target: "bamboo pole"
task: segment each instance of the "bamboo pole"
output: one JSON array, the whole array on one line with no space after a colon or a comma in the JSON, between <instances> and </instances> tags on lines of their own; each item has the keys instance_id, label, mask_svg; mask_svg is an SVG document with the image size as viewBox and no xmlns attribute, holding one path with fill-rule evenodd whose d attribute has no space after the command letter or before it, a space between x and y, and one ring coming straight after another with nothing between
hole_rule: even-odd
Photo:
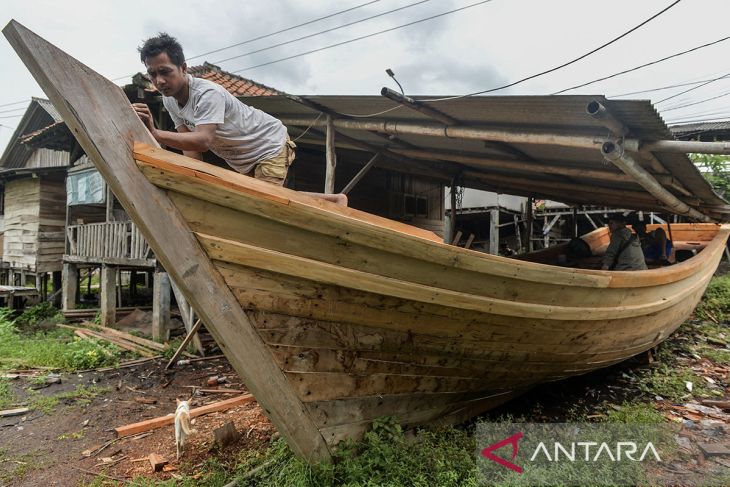
<instances>
[{"instance_id":1,"label":"bamboo pole","mask_svg":"<svg viewBox=\"0 0 730 487\"><path fill-rule=\"evenodd\" d=\"M709 223L714 222L714 220L699 212L685 203L661 186L658 181L635 161L625 153L621 145L611 142L607 142L602 145L601 151L605 158L627 174L635 178L637 182L651 194L671 209L673 213L681 214L700 221Z\"/></svg>"},{"instance_id":2,"label":"bamboo pole","mask_svg":"<svg viewBox=\"0 0 730 487\"><path fill-rule=\"evenodd\" d=\"M326 121L327 125L326 136L326 171L324 193L329 194L334 194L336 161L335 142L335 129L332 118L329 114Z\"/></svg>"}]
</instances>

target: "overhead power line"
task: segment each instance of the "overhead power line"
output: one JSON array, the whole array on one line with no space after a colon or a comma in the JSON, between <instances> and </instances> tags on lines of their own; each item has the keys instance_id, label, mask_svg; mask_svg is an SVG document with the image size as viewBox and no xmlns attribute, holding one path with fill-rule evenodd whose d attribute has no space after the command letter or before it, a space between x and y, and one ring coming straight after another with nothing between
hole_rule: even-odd
<instances>
[{"instance_id":1,"label":"overhead power line","mask_svg":"<svg viewBox=\"0 0 730 487\"><path fill-rule=\"evenodd\" d=\"M663 90L696 85L710 80L698 80L700 81L689 82L685 82L677 84L671 85L655 88L631 92L608 96L607 98L616 98L635 95L649 93Z\"/></svg>"},{"instance_id":2,"label":"overhead power line","mask_svg":"<svg viewBox=\"0 0 730 487\"><path fill-rule=\"evenodd\" d=\"M730 74L728 73L724 75L705 82L699 85L676 94L665 98L654 103L655 105L669 100L675 98L692 91L696 90L714 82L727 78Z\"/></svg>"},{"instance_id":3,"label":"overhead power line","mask_svg":"<svg viewBox=\"0 0 730 487\"><path fill-rule=\"evenodd\" d=\"M662 113L675 110L684 108L700 104L730 95L730 91L728 91L719 95L704 99L690 103L688 103L681 105L671 107L662 110Z\"/></svg>"},{"instance_id":4,"label":"overhead power line","mask_svg":"<svg viewBox=\"0 0 730 487\"><path fill-rule=\"evenodd\" d=\"M434 99L428 99L429 103L433 102L444 101L485 94L509 88L544 75L557 71L573 64L605 48L647 24L678 4L682 0L677 0L672 3L663 9L642 22L629 30L598 47L578 57L567 62L549 69L526 77L502 86L475 92L464 95Z\"/></svg>"},{"instance_id":5,"label":"overhead power line","mask_svg":"<svg viewBox=\"0 0 730 487\"><path fill-rule=\"evenodd\" d=\"M650 66L702 49L714 45L727 41L730 37L728 36L709 43L704 44L663 58L616 73L568 88L552 93L554 95L580 88L602 81L635 71Z\"/></svg>"},{"instance_id":6,"label":"overhead power line","mask_svg":"<svg viewBox=\"0 0 730 487\"><path fill-rule=\"evenodd\" d=\"M17 105L22 103L26 103L30 102L30 99L28 98L20 101L3 104L0 104L0 107L3 107Z\"/></svg>"},{"instance_id":7,"label":"overhead power line","mask_svg":"<svg viewBox=\"0 0 730 487\"><path fill-rule=\"evenodd\" d=\"M19 111L28 109L25 107L20 107L18 108L11 109L7 110L4 110L0 111L0 114L5 113L10 113Z\"/></svg>"},{"instance_id":8,"label":"overhead power line","mask_svg":"<svg viewBox=\"0 0 730 487\"><path fill-rule=\"evenodd\" d=\"M381 1L382 0L371 0L371 1L357 5L347 9L339 11L295 25L273 32L266 34L224 47L223 47L187 58L187 60L196 59L211 54L219 52L235 47L273 36L282 33L293 30L297 28L315 23L319 21L334 17ZM112 81L117 81L122 79L131 78L135 74L113 78Z\"/></svg>"},{"instance_id":9,"label":"overhead power line","mask_svg":"<svg viewBox=\"0 0 730 487\"><path fill-rule=\"evenodd\" d=\"M421 0L407 5L351 22L310 34L294 39L258 49L224 59L213 63L214 64L218 64L265 51L311 38L327 33L331 32L373 19L413 7L430 1L432 0Z\"/></svg>"},{"instance_id":10,"label":"overhead power line","mask_svg":"<svg viewBox=\"0 0 730 487\"><path fill-rule=\"evenodd\" d=\"M374 0L362 4L321 17L299 24L289 27L267 34L256 37L230 45L187 58L189 60L196 59L208 55L216 53L235 47L243 45L289 31L327 19L379 2L381 0Z\"/></svg>"},{"instance_id":11,"label":"overhead power line","mask_svg":"<svg viewBox=\"0 0 730 487\"><path fill-rule=\"evenodd\" d=\"M487 3L493 0L485 0L424 18L404 24L347 40L319 48L299 53L294 55L247 67L231 72L236 73L269 65L304 56L329 49L369 38L421 23L430 20L441 17L461 11Z\"/></svg>"}]
</instances>

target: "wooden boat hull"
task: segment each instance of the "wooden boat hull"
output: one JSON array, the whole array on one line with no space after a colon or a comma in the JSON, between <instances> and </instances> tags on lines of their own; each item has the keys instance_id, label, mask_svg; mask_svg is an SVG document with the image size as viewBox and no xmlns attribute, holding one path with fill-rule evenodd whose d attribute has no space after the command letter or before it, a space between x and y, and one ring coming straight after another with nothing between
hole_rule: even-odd
<instances>
[{"instance_id":1,"label":"wooden boat hull","mask_svg":"<svg viewBox=\"0 0 730 487\"><path fill-rule=\"evenodd\" d=\"M256 398L296 454L311 461L330 459L331 446L342 438L359 435L376 416L395 414L406 424L464 420L538 383L579 374L615 363L651 347L667 337L689 315L703 293L722 254L730 228L710 225L691 227L706 246L695 258L669 268L630 273L569 269L491 256L442 244L432 233L325 202L161 150L132 110L124 93L115 85L13 20L3 31L156 254Z\"/></svg>"},{"instance_id":2,"label":"wooden boat hull","mask_svg":"<svg viewBox=\"0 0 730 487\"><path fill-rule=\"evenodd\" d=\"M730 229L710 224L674 224L675 239L693 240L705 250L689 261L666 268L641 272L610 272L563 268L493 256L441 244L426 234L405 227L382 228L371 216L349 210L344 214L335 206L152 148L138 147L134 154L143 173L154 184L165 189L233 293L328 443L361 433L376 416L395 415L410 425L448 419L459 420L495 406L537 383L562 379L620 362L661 342L689 316L706 288L722 253ZM604 229L588 237L594 248L605 247L607 236Z\"/></svg>"}]
</instances>

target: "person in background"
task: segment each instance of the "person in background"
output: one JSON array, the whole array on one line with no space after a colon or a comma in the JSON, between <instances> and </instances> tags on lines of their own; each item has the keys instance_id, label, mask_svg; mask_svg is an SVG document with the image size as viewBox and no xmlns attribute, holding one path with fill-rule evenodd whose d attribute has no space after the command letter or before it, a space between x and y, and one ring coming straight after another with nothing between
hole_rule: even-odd
<instances>
[{"instance_id":1,"label":"person in background","mask_svg":"<svg viewBox=\"0 0 730 487\"><path fill-rule=\"evenodd\" d=\"M647 268L639 238L632 233L630 229L626 227L626 217L621 213L609 215L608 226L611 235L609 245L604 255L602 265L602 270L646 270Z\"/></svg>"},{"instance_id":2,"label":"person in background","mask_svg":"<svg viewBox=\"0 0 730 487\"><path fill-rule=\"evenodd\" d=\"M668 258L672 252L673 246L671 240L668 239L664 230L660 227L650 232L646 231L646 222L641 221L631 224L639 238L646 262L650 264L670 265Z\"/></svg>"}]
</instances>

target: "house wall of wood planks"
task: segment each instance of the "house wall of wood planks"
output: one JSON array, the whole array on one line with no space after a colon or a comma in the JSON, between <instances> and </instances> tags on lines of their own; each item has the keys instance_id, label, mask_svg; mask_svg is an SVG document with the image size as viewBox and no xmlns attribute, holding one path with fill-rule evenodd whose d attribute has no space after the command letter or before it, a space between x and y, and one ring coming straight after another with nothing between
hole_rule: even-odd
<instances>
[{"instance_id":1,"label":"house wall of wood planks","mask_svg":"<svg viewBox=\"0 0 730 487\"><path fill-rule=\"evenodd\" d=\"M65 201L66 196L63 177L32 177L7 181L5 185L5 229L3 241L3 261L7 267L34 272L52 272L61 270L64 247Z\"/></svg>"}]
</instances>

